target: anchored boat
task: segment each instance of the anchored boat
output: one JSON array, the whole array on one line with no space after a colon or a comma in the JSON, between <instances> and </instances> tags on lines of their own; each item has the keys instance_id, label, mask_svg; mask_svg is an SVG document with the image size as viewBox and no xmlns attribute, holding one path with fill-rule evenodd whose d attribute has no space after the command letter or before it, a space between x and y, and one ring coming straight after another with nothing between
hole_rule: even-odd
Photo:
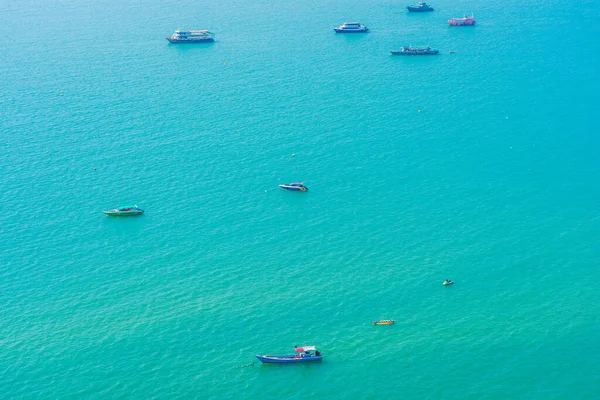
<instances>
[{"instance_id":1,"label":"anchored boat","mask_svg":"<svg viewBox=\"0 0 600 400\"><path fill-rule=\"evenodd\" d=\"M418 47L406 46L402 46L400 50L391 50L392 55L437 55L439 52L439 50L432 49L431 47Z\"/></svg>"},{"instance_id":2,"label":"anchored boat","mask_svg":"<svg viewBox=\"0 0 600 400\"><path fill-rule=\"evenodd\" d=\"M132 205L134 206L122 206L115 209L112 209L103 211L104 214L111 216L125 216L140 215L144 213L144 210L140 209L137 205Z\"/></svg>"},{"instance_id":3,"label":"anchored boat","mask_svg":"<svg viewBox=\"0 0 600 400\"><path fill-rule=\"evenodd\" d=\"M466 15L462 18L453 18L447 21L450 26L471 26L475 25L476 22L473 14L471 17L467 17Z\"/></svg>"},{"instance_id":4,"label":"anchored boat","mask_svg":"<svg viewBox=\"0 0 600 400\"><path fill-rule=\"evenodd\" d=\"M395 323L395 320L380 320L376 321L373 321L373 325L391 325Z\"/></svg>"},{"instance_id":5,"label":"anchored boat","mask_svg":"<svg viewBox=\"0 0 600 400\"><path fill-rule=\"evenodd\" d=\"M322 360L322 353L313 346L305 346L301 347L295 347L296 354L278 355L255 355L262 363L293 363L316 362Z\"/></svg>"},{"instance_id":6,"label":"anchored boat","mask_svg":"<svg viewBox=\"0 0 600 400\"><path fill-rule=\"evenodd\" d=\"M206 30L185 30L177 29L172 36L165 38L171 43L197 43L214 42L214 34Z\"/></svg>"},{"instance_id":7,"label":"anchored boat","mask_svg":"<svg viewBox=\"0 0 600 400\"><path fill-rule=\"evenodd\" d=\"M334 31L338 33L361 33L368 32L368 28L364 25L363 25L358 22L345 22L345 23L341 25L338 27L334 28Z\"/></svg>"},{"instance_id":8,"label":"anchored boat","mask_svg":"<svg viewBox=\"0 0 600 400\"><path fill-rule=\"evenodd\" d=\"M302 182L291 182L293 183L285 184L280 184L279 187L286 190L295 191L301 191L305 192L308 191L308 188L304 186Z\"/></svg>"},{"instance_id":9,"label":"anchored boat","mask_svg":"<svg viewBox=\"0 0 600 400\"><path fill-rule=\"evenodd\" d=\"M408 11L411 12L428 12L433 11L435 10L424 2L419 2L417 5L413 6L407 6Z\"/></svg>"}]
</instances>

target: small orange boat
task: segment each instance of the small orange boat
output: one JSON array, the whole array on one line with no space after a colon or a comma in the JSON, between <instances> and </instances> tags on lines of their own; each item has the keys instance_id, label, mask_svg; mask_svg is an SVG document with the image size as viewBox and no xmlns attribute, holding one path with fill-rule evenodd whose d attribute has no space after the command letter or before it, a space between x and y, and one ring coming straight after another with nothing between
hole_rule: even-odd
<instances>
[{"instance_id":1,"label":"small orange boat","mask_svg":"<svg viewBox=\"0 0 600 400\"><path fill-rule=\"evenodd\" d=\"M391 325L395 323L395 320L380 320L376 321L373 321L373 325Z\"/></svg>"}]
</instances>

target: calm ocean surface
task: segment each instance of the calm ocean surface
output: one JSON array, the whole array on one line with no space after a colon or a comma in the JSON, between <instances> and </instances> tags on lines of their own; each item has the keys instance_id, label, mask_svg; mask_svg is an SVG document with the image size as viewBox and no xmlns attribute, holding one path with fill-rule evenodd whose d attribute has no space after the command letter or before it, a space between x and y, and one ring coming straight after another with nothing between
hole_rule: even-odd
<instances>
[{"instance_id":1,"label":"calm ocean surface","mask_svg":"<svg viewBox=\"0 0 600 400\"><path fill-rule=\"evenodd\" d=\"M432 0L433 13L408 15L401 1L181 1L0 0L0 397L8 399L185 399L397 398L402 399L600 399L600 269L600 141L596 119L600 105L599 2ZM316 344L326 356L320 365L251 365L255 354L287 352L302 344ZM179 27L215 31L217 43L201 45L169 45L165 38ZM441 49L437 57L392 57L389 50L412 43ZM131 202L147 210L141 218L108 218L100 211ZM355 19L372 29L367 35L335 35L332 26ZM446 19L475 13L477 27L447 27ZM309 193L283 192L276 185L297 179L306 183ZM395 326L372 326L373 319L396 319ZM446 277L457 283L449 288L440 285Z\"/></svg>"}]
</instances>

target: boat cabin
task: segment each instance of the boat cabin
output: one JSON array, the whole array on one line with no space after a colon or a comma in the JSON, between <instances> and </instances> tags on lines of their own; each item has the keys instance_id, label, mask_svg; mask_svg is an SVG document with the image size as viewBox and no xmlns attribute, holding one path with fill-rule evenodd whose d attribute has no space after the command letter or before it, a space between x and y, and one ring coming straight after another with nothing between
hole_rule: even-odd
<instances>
[{"instance_id":1,"label":"boat cabin","mask_svg":"<svg viewBox=\"0 0 600 400\"><path fill-rule=\"evenodd\" d=\"M402 46L402 51L419 52L419 51L423 52L431 50L431 48L429 47L417 47L407 46L409 47Z\"/></svg>"},{"instance_id":2,"label":"boat cabin","mask_svg":"<svg viewBox=\"0 0 600 400\"><path fill-rule=\"evenodd\" d=\"M340 27L343 29L363 29L363 26L358 22L346 22Z\"/></svg>"},{"instance_id":3,"label":"boat cabin","mask_svg":"<svg viewBox=\"0 0 600 400\"><path fill-rule=\"evenodd\" d=\"M294 346L295 350L298 354L296 354L296 358L313 357L317 357L321 356L321 354L319 350L317 350L315 346L306 346L298 347Z\"/></svg>"},{"instance_id":4,"label":"boat cabin","mask_svg":"<svg viewBox=\"0 0 600 400\"><path fill-rule=\"evenodd\" d=\"M187 30L177 29L172 36L172 38L177 39L182 39L182 40L190 38L211 38L215 35L214 34L207 30Z\"/></svg>"},{"instance_id":5,"label":"boat cabin","mask_svg":"<svg viewBox=\"0 0 600 400\"><path fill-rule=\"evenodd\" d=\"M124 206L118 207L118 210L121 211L132 211L138 208L137 205L134 205L130 206Z\"/></svg>"}]
</instances>

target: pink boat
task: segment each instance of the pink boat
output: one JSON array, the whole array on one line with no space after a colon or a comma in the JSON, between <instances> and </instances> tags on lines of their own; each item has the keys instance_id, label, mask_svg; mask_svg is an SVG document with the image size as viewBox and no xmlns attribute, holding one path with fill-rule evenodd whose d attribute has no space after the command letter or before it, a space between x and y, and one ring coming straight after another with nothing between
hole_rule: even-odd
<instances>
[{"instance_id":1,"label":"pink boat","mask_svg":"<svg viewBox=\"0 0 600 400\"><path fill-rule=\"evenodd\" d=\"M473 15L471 17L455 18L448 20L448 24L451 26L471 26L475 25L476 22Z\"/></svg>"}]
</instances>

